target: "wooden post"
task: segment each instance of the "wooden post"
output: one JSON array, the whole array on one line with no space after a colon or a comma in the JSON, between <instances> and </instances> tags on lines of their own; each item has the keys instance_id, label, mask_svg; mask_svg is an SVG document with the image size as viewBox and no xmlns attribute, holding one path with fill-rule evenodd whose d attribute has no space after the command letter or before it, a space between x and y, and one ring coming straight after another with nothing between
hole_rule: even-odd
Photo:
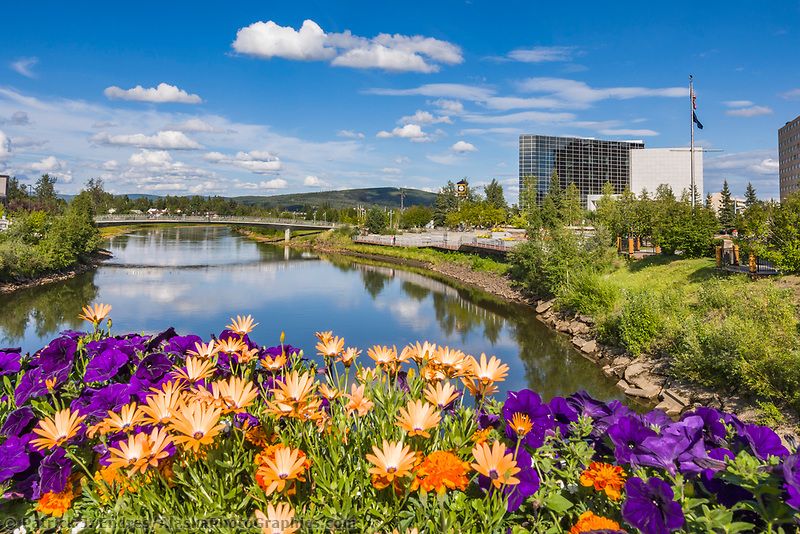
<instances>
[{"instance_id":1,"label":"wooden post","mask_svg":"<svg viewBox=\"0 0 800 534\"><path fill-rule=\"evenodd\" d=\"M661 249L660 245L656 245L654 250L655 252L655 254L661 254Z\"/></svg>"},{"instance_id":2,"label":"wooden post","mask_svg":"<svg viewBox=\"0 0 800 534\"><path fill-rule=\"evenodd\" d=\"M740 261L739 249L739 245L734 245L733 248L734 261L734 265L739 265Z\"/></svg>"},{"instance_id":3,"label":"wooden post","mask_svg":"<svg viewBox=\"0 0 800 534\"><path fill-rule=\"evenodd\" d=\"M620 236L617 236L616 240L617 250L619 252L623 251L622 250L622 240Z\"/></svg>"},{"instance_id":4,"label":"wooden post","mask_svg":"<svg viewBox=\"0 0 800 534\"><path fill-rule=\"evenodd\" d=\"M628 253L629 255L633 255L634 253L634 239L630 237L628 239Z\"/></svg>"},{"instance_id":5,"label":"wooden post","mask_svg":"<svg viewBox=\"0 0 800 534\"><path fill-rule=\"evenodd\" d=\"M641 240L639 236L638 235L635 239L635 250L638 251L641 249Z\"/></svg>"},{"instance_id":6,"label":"wooden post","mask_svg":"<svg viewBox=\"0 0 800 534\"><path fill-rule=\"evenodd\" d=\"M722 264L722 247L718 245L718 246L715 247L716 259L716 266L721 268Z\"/></svg>"},{"instance_id":7,"label":"wooden post","mask_svg":"<svg viewBox=\"0 0 800 534\"><path fill-rule=\"evenodd\" d=\"M750 253L749 256L749 269L750 273L755 274L757 271L757 267L756 258L754 254Z\"/></svg>"}]
</instances>

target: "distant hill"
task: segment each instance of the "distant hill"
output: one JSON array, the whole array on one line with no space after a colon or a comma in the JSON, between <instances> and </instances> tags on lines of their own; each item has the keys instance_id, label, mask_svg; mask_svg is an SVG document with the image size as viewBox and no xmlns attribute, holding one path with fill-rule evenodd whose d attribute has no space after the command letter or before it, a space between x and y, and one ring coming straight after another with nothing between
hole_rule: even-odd
<instances>
[{"instance_id":1,"label":"distant hill","mask_svg":"<svg viewBox=\"0 0 800 534\"><path fill-rule=\"evenodd\" d=\"M272 196L248 196L232 197L238 202L248 205L255 205L268 208L280 208L293 211L301 209L306 206L319 206L328 205L336 208L366 206L400 207L400 189L393 187L379 187L356 189L276 195ZM408 207L416 205L432 206L436 198L436 194L417 189L403 188L404 196L403 206Z\"/></svg>"}]
</instances>

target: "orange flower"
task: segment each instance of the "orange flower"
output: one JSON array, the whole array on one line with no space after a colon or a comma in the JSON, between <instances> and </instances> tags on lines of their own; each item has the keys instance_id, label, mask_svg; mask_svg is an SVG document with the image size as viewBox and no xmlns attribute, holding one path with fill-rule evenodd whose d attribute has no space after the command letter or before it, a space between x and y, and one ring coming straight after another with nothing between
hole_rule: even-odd
<instances>
[{"instance_id":1,"label":"orange flower","mask_svg":"<svg viewBox=\"0 0 800 534\"><path fill-rule=\"evenodd\" d=\"M496 357L492 356L487 360L486 354L482 353L478 362L473 356L468 358L471 372L473 377L483 384L494 383L504 381L508 373L509 367Z\"/></svg>"},{"instance_id":2,"label":"orange flower","mask_svg":"<svg viewBox=\"0 0 800 534\"><path fill-rule=\"evenodd\" d=\"M216 347L218 352L223 352L229 354L239 354L242 350L247 348L245 344L239 339L229 337L222 341L218 341Z\"/></svg>"},{"instance_id":3,"label":"orange flower","mask_svg":"<svg viewBox=\"0 0 800 534\"><path fill-rule=\"evenodd\" d=\"M78 479L75 475L71 475L64 489L60 492L48 492L41 496L37 503L36 510L50 516L57 517L62 517L69 509L78 492L74 491L74 486Z\"/></svg>"},{"instance_id":4,"label":"orange flower","mask_svg":"<svg viewBox=\"0 0 800 534\"><path fill-rule=\"evenodd\" d=\"M281 369L285 366L287 362L287 358L285 353L280 353L282 354L273 356L269 354L265 354L260 360L261 365L267 370L271 372L275 372Z\"/></svg>"},{"instance_id":5,"label":"orange flower","mask_svg":"<svg viewBox=\"0 0 800 534\"><path fill-rule=\"evenodd\" d=\"M267 457L263 459L263 463L258 469L257 474L262 480L262 487L267 495L269 495L276 491L282 491L286 488L287 482L291 482L294 480L304 481L303 475L306 469L305 463L307 458L304 453L298 449L294 449L281 445L274 449L274 458Z\"/></svg>"},{"instance_id":6,"label":"orange flower","mask_svg":"<svg viewBox=\"0 0 800 534\"><path fill-rule=\"evenodd\" d=\"M147 459L149 455L149 445L147 435L143 433L133 435L129 435L126 442L125 440L118 443L116 447L109 448L110 459L108 466L116 470L127 467L131 467L127 474L132 475L138 470L143 473L147 467Z\"/></svg>"},{"instance_id":7,"label":"orange flower","mask_svg":"<svg viewBox=\"0 0 800 534\"><path fill-rule=\"evenodd\" d=\"M241 349L238 357L239 363L246 364L258 357L260 350L256 347L250 349L245 346Z\"/></svg>"},{"instance_id":8,"label":"orange flower","mask_svg":"<svg viewBox=\"0 0 800 534\"><path fill-rule=\"evenodd\" d=\"M377 368L362 367L356 371L356 379L363 384L364 383L371 382L375 380L379 375L379 369Z\"/></svg>"},{"instance_id":9,"label":"orange flower","mask_svg":"<svg viewBox=\"0 0 800 534\"><path fill-rule=\"evenodd\" d=\"M331 331L319 331L321 332L316 332L315 335L319 341L323 343L327 343L329 340L333 339L333 332Z\"/></svg>"},{"instance_id":10,"label":"orange flower","mask_svg":"<svg viewBox=\"0 0 800 534\"><path fill-rule=\"evenodd\" d=\"M106 418L100 423L99 428L101 434L132 431L134 427L143 421L144 413L137 409L136 401L122 406L119 414L109 410Z\"/></svg>"},{"instance_id":11,"label":"orange flower","mask_svg":"<svg viewBox=\"0 0 800 534\"><path fill-rule=\"evenodd\" d=\"M116 496L120 497L126 492L135 492L136 486L132 483L130 478L119 473L117 469L109 466L105 466L95 471L93 478L102 503L106 504L112 500L112 494L116 489Z\"/></svg>"},{"instance_id":12,"label":"orange flower","mask_svg":"<svg viewBox=\"0 0 800 534\"><path fill-rule=\"evenodd\" d=\"M579 516L579 519L571 529L570 528L569 534L578 534L599 531L616 531L620 530L620 526L617 522L605 517L595 515L592 511L586 511Z\"/></svg>"},{"instance_id":13,"label":"orange flower","mask_svg":"<svg viewBox=\"0 0 800 534\"><path fill-rule=\"evenodd\" d=\"M472 441L477 444L485 443L487 441L492 429L490 428L486 428L484 429L475 431L471 437Z\"/></svg>"},{"instance_id":14,"label":"orange flower","mask_svg":"<svg viewBox=\"0 0 800 534\"><path fill-rule=\"evenodd\" d=\"M213 339L207 344L200 342L196 342L194 350L188 350L187 354L198 358L205 359L210 359L218 353L220 349L216 343ZM188 357L187 360L188 363Z\"/></svg>"},{"instance_id":15,"label":"orange flower","mask_svg":"<svg viewBox=\"0 0 800 534\"><path fill-rule=\"evenodd\" d=\"M82 313L77 317L91 323L96 327L101 321L107 317L112 308L112 305L98 303L91 306L84 306L82 309Z\"/></svg>"},{"instance_id":16,"label":"orange flower","mask_svg":"<svg viewBox=\"0 0 800 534\"><path fill-rule=\"evenodd\" d=\"M359 350L353 347L348 347L336 360L340 362L348 369L355 361L357 357L361 354L361 350Z\"/></svg>"},{"instance_id":17,"label":"orange flower","mask_svg":"<svg viewBox=\"0 0 800 534\"><path fill-rule=\"evenodd\" d=\"M425 399L440 409L442 409L458 398L459 393L455 387L449 382L439 382L434 385L429 383L424 392Z\"/></svg>"},{"instance_id":18,"label":"orange flower","mask_svg":"<svg viewBox=\"0 0 800 534\"><path fill-rule=\"evenodd\" d=\"M198 381L211 377L215 370L215 362L211 359L206 359L199 357L194 357L188 356L185 361L185 368L179 368L175 373L176 377L192 384Z\"/></svg>"},{"instance_id":19,"label":"orange flower","mask_svg":"<svg viewBox=\"0 0 800 534\"><path fill-rule=\"evenodd\" d=\"M318 389L319 393L325 398L329 400L333 400L337 398L342 394L339 390L334 387L332 387L327 384L321 384Z\"/></svg>"},{"instance_id":20,"label":"orange flower","mask_svg":"<svg viewBox=\"0 0 800 534\"><path fill-rule=\"evenodd\" d=\"M415 470L416 477L411 486L411 491L421 488L425 491L429 492L434 490L441 494L448 489L455 489L464 490L469 481L466 475L470 470L469 464L461 460L452 453L444 451L435 451L428 455Z\"/></svg>"},{"instance_id":21,"label":"orange flower","mask_svg":"<svg viewBox=\"0 0 800 534\"><path fill-rule=\"evenodd\" d=\"M31 440L31 444L40 450L49 449L61 446L68 440L75 436L81 423L86 418L68 408L55 412L53 417L41 421L32 431L42 437Z\"/></svg>"},{"instance_id":22,"label":"orange flower","mask_svg":"<svg viewBox=\"0 0 800 534\"><path fill-rule=\"evenodd\" d=\"M512 417L511 426L519 439L527 435L532 429L533 425L528 415L523 413L514 413Z\"/></svg>"},{"instance_id":23,"label":"orange flower","mask_svg":"<svg viewBox=\"0 0 800 534\"><path fill-rule=\"evenodd\" d=\"M492 382L482 382L472 377L467 377L465 376L460 379L468 391L475 397L487 397L497 393L498 387Z\"/></svg>"},{"instance_id":24,"label":"orange flower","mask_svg":"<svg viewBox=\"0 0 800 534\"><path fill-rule=\"evenodd\" d=\"M177 411L178 407L181 402L183 394L180 388L180 383L170 381L163 385L163 389L147 397L146 404L140 408L142 415L142 422L146 424L167 424Z\"/></svg>"},{"instance_id":25,"label":"orange flower","mask_svg":"<svg viewBox=\"0 0 800 534\"><path fill-rule=\"evenodd\" d=\"M517 485L520 481L515 476L520 470L515 461L512 453L507 453L505 445L496 440L491 447L485 443L478 444L471 450L476 462L471 466L479 473L489 478L491 483L498 489L503 485Z\"/></svg>"},{"instance_id":26,"label":"orange flower","mask_svg":"<svg viewBox=\"0 0 800 534\"><path fill-rule=\"evenodd\" d=\"M236 376L232 376L227 380L221 380L211 383L213 396L221 400L223 405L223 413L240 413L246 410L253 402L258 395L258 391L251 381Z\"/></svg>"},{"instance_id":27,"label":"orange flower","mask_svg":"<svg viewBox=\"0 0 800 534\"><path fill-rule=\"evenodd\" d=\"M606 463L596 462L592 462L586 470L581 474L580 479L581 484L586 487L593 487L597 491L604 491L609 498L613 500L618 500L621 496L621 492L627 475L621 467Z\"/></svg>"},{"instance_id":28,"label":"orange flower","mask_svg":"<svg viewBox=\"0 0 800 534\"><path fill-rule=\"evenodd\" d=\"M308 371L301 374L295 370L285 376L285 382L276 381L276 388L271 389L274 401L269 403L269 411L279 417L286 416L305 420L318 418L320 414L317 409L321 403L321 399L314 397L313 392L316 385L312 374Z\"/></svg>"},{"instance_id":29,"label":"orange flower","mask_svg":"<svg viewBox=\"0 0 800 534\"><path fill-rule=\"evenodd\" d=\"M223 425L219 423L221 408L207 409L197 402L189 406L182 406L170 424L170 429L179 435L174 438L174 443L183 445L190 450L199 453L201 446L213 444L213 438L222 430Z\"/></svg>"},{"instance_id":30,"label":"orange flower","mask_svg":"<svg viewBox=\"0 0 800 534\"><path fill-rule=\"evenodd\" d=\"M171 436L162 428L154 428L147 437L147 456L145 459L148 466L158 467L160 461L170 456L166 449L173 441Z\"/></svg>"},{"instance_id":31,"label":"orange flower","mask_svg":"<svg viewBox=\"0 0 800 534\"><path fill-rule=\"evenodd\" d=\"M397 351L396 346L391 347L376 345L369 349L368 350L368 354L375 362L376 366L388 371L396 370L398 363Z\"/></svg>"},{"instance_id":32,"label":"orange flower","mask_svg":"<svg viewBox=\"0 0 800 534\"><path fill-rule=\"evenodd\" d=\"M421 344L417 342L414 344L410 344L403 349L402 353L402 360L406 362L409 358L419 364L422 364L432 358L436 350L436 345L426 341Z\"/></svg>"},{"instance_id":33,"label":"orange flower","mask_svg":"<svg viewBox=\"0 0 800 534\"><path fill-rule=\"evenodd\" d=\"M419 400L408 402L406 407L400 409L400 413L397 419L397 425L407 431L410 436L420 435L426 438L431 437L427 430L436 427L441 420L441 416L433 405Z\"/></svg>"},{"instance_id":34,"label":"orange flower","mask_svg":"<svg viewBox=\"0 0 800 534\"><path fill-rule=\"evenodd\" d=\"M250 314L245 317L237 315L236 319L231 318L231 324L226 325L226 329L230 330L241 336L243 336L251 332L259 323L255 323L253 318Z\"/></svg>"},{"instance_id":35,"label":"orange flower","mask_svg":"<svg viewBox=\"0 0 800 534\"><path fill-rule=\"evenodd\" d=\"M468 371L466 355L462 351L446 347L437 347L432 358L430 363L436 369L442 372L447 378L451 378L461 376L464 372Z\"/></svg>"},{"instance_id":36,"label":"orange flower","mask_svg":"<svg viewBox=\"0 0 800 534\"><path fill-rule=\"evenodd\" d=\"M299 530L299 526L295 523L294 518L295 513L290 504L286 503L280 503L276 506L268 504L266 515L260 510L256 510L255 513L262 530L262 534L293 534Z\"/></svg>"},{"instance_id":37,"label":"orange flower","mask_svg":"<svg viewBox=\"0 0 800 534\"><path fill-rule=\"evenodd\" d=\"M372 476L372 484L377 489L384 489L398 479L411 475L411 470L414 465L416 458L416 453L410 451L409 446L404 446L402 442L397 442L391 443L384 439L382 443L382 449L373 444L372 450L374 454L367 454L365 458L375 466L369 468L369 472Z\"/></svg>"},{"instance_id":38,"label":"orange flower","mask_svg":"<svg viewBox=\"0 0 800 534\"><path fill-rule=\"evenodd\" d=\"M359 416L364 416L374 407L374 403L369 399L364 396L365 386L366 385L356 386L356 384L351 384L351 393L347 395L349 401L346 407L348 415L352 414L353 412L357 412Z\"/></svg>"},{"instance_id":39,"label":"orange flower","mask_svg":"<svg viewBox=\"0 0 800 534\"><path fill-rule=\"evenodd\" d=\"M316 348L319 355L327 358L330 357L335 357L342 353L344 349L344 339L337 336L317 343Z\"/></svg>"}]
</instances>

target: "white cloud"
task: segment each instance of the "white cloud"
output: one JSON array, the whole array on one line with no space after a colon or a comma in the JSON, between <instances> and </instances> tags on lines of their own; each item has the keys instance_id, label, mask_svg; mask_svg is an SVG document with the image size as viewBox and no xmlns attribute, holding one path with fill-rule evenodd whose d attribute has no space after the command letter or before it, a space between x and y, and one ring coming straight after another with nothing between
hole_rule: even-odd
<instances>
[{"instance_id":1,"label":"white cloud","mask_svg":"<svg viewBox=\"0 0 800 534\"><path fill-rule=\"evenodd\" d=\"M304 178L303 185L307 187L326 187L330 185L316 176L310 175Z\"/></svg>"},{"instance_id":2,"label":"white cloud","mask_svg":"<svg viewBox=\"0 0 800 534\"><path fill-rule=\"evenodd\" d=\"M414 142L424 142L429 140L428 136L418 124L407 124L401 127L394 128L391 132L387 131L381 131L375 136L379 138L390 138L395 137L408 139Z\"/></svg>"},{"instance_id":3,"label":"white cloud","mask_svg":"<svg viewBox=\"0 0 800 534\"><path fill-rule=\"evenodd\" d=\"M464 108L462 103L457 100L442 99L438 99L430 103L439 108L443 111L452 114L457 115L463 112Z\"/></svg>"},{"instance_id":4,"label":"white cloud","mask_svg":"<svg viewBox=\"0 0 800 534\"><path fill-rule=\"evenodd\" d=\"M704 163L704 169L712 171L731 171L743 174L777 175L779 165L773 150L759 150L728 154L707 158Z\"/></svg>"},{"instance_id":5,"label":"white cloud","mask_svg":"<svg viewBox=\"0 0 800 534\"><path fill-rule=\"evenodd\" d=\"M399 124L409 124L413 123L418 124L435 124L439 123L452 124L452 120L447 116L435 116L427 111L418 110L412 115L401 117L398 121Z\"/></svg>"},{"instance_id":6,"label":"white cloud","mask_svg":"<svg viewBox=\"0 0 800 534\"><path fill-rule=\"evenodd\" d=\"M553 98L545 97L490 97L485 102L486 107L490 109L497 110L525 109L538 108L554 108L563 107L563 102Z\"/></svg>"},{"instance_id":7,"label":"white cloud","mask_svg":"<svg viewBox=\"0 0 800 534\"><path fill-rule=\"evenodd\" d=\"M169 130L165 130L149 136L144 134L125 134L111 135L105 132L102 132L92 136L91 140L96 143L111 145L133 146L141 148L176 149L199 149L204 148L200 144L186 136L183 132Z\"/></svg>"},{"instance_id":8,"label":"white cloud","mask_svg":"<svg viewBox=\"0 0 800 534\"><path fill-rule=\"evenodd\" d=\"M284 189L288 186L288 182L285 180L280 178L276 178L271 180L259 182L259 187L272 190L277 189Z\"/></svg>"},{"instance_id":9,"label":"white cloud","mask_svg":"<svg viewBox=\"0 0 800 534\"><path fill-rule=\"evenodd\" d=\"M563 122L571 120L576 117L570 113L564 113L533 111L521 112L503 115L481 115L473 114L464 116L464 120L470 122L488 124L510 124L527 122L534 123L542 123Z\"/></svg>"},{"instance_id":10,"label":"white cloud","mask_svg":"<svg viewBox=\"0 0 800 534\"><path fill-rule=\"evenodd\" d=\"M18 59L10 64L11 69L24 76L30 78L35 78L36 76L32 69L38 62L38 57L24 57Z\"/></svg>"},{"instance_id":11,"label":"white cloud","mask_svg":"<svg viewBox=\"0 0 800 534\"><path fill-rule=\"evenodd\" d=\"M110 171L117 170L119 167L119 162L116 160L111 159L113 160L109 160L105 161L102 165L102 169Z\"/></svg>"},{"instance_id":12,"label":"white cloud","mask_svg":"<svg viewBox=\"0 0 800 534\"><path fill-rule=\"evenodd\" d=\"M162 167L167 166L173 162L170 153L165 150L147 150L145 149L130 156L129 161L129 165L140 167Z\"/></svg>"},{"instance_id":13,"label":"white cloud","mask_svg":"<svg viewBox=\"0 0 800 534\"><path fill-rule=\"evenodd\" d=\"M110 99L158 103L172 103L199 104L202 100L199 95L189 93L175 86L164 83L160 83L156 88L145 88L140 85L134 87L126 90L116 86L107 87L104 91L105 96Z\"/></svg>"},{"instance_id":14,"label":"white cloud","mask_svg":"<svg viewBox=\"0 0 800 534\"><path fill-rule=\"evenodd\" d=\"M205 160L213 163L229 165L241 168L256 174L270 174L281 170L282 166L281 160L270 152L253 150L249 152L239 151L235 155L231 156L226 155L219 152L210 152L204 155Z\"/></svg>"},{"instance_id":15,"label":"white cloud","mask_svg":"<svg viewBox=\"0 0 800 534\"><path fill-rule=\"evenodd\" d=\"M352 130L339 130L336 135L339 137L355 139L362 139L365 137L363 133Z\"/></svg>"},{"instance_id":16,"label":"white cloud","mask_svg":"<svg viewBox=\"0 0 800 534\"><path fill-rule=\"evenodd\" d=\"M198 118L191 118L181 122L167 125L166 128L169 130L173 130L186 132L209 133L216 133L224 131L203 120Z\"/></svg>"},{"instance_id":17,"label":"white cloud","mask_svg":"<svg viewBox=\"0 0 800 534\"><path fill-rule=\"evenodd\" d=\"M518 89L524 92L543 93L561 101L564 107L585 108L596 102L609 99L628 99L644 97L684 97L688 95L688 89L683 87L650 88L642 87L623 87L593 88L584 82L569 79L538 77L524 80L518 84Z\"/></svg>"},{"instance_id":18,"label":"white cloud","mask_svg":"<svg viewBox=\"0 0 800 534\"><path fill-rule=\"evenodd\" d=\"M726 115L738 117L752 117L765 115L772 114L773 110L770 107L753 105L754 106L745 107L734 109L726 110Z\"/></svg>"},{"instance_id":19,"label":"white cloud","mask_svg":"<svg viewBox=\"0 0 800 534\"><path fill-rule=\"evenodd\" d=\"M542 46L525 49L517 49L508 53L508 58L517 61L531 63L550 62L569 61L571 58L576 48L572 47L558 46L546 47Z\"/></svg>"},{"instance_id":20,"label":"white cloud","mask_svg":"<svg viewBox=\"0 0 800 534\"><path fill-rule=\"evenodd\" d=\"M61 170L65 167L64 163L53 156L48 156L37 162L31 163L26 167L37 172L49 173Z\"/></svg>"},{"instance_id":21,"label":"white cloud","mask_svg":"<svg viewBox=\"0 0 800 534\"><path fill-rule=\"evenodd\" d=\"M444 165L451 165L456 163L461 160L458 156L452 153L445 153L443 154L434 154L426 155L427 159L436 163Z\"/></svg>"},{"instance_id":22,"label":"white cloud","mask_svg":"<svg viewBox=\"0 0 800 534\"><path fill-rule=\"evenodd\" d=\"M19 126L24 126L30 124L30 120L29 116L26 112L20 111L16 111L7 119L0 118L0 124L9 124Z\"/></svg>"},{"instance_id":23,"label":"white cloud","mask_svg":"<svg viewBox=\"0 0 800 534\"><path fill-rule=\"evenodd\" d=\"M399 156L394 159L395 164L402 165L410 163L410 159L406 156Z\"/></svg>"},{"instance_id":24,"label":"white cloud","mask_svg":"<svg viewBox=\"0 0 800 534\"><path fill-rule=\"evenodd\" d=\"M731 101L726 101L722 103L726 106L733 108L748 107L754 105L753 101L745 100L733 100Z\"/></svg>"},{"instance_id":25,"label":"white cloud","mask_svg":"<svg viewBox=\"0 0 800 534\"><path fill-rule=\"evenodd\" d=\"M4 132L0 130L0 160L8 158L11 154L11 143L9 138Z\"/></svg>"},{"instance_id":26,"label":"white cloud","mask_svg":"<svg viewBox=\"0 0 800 534\"><path fill-rule=\"evenodd\" d=\"M331 65L357 68L373 68L401 72L434 72L439 70L439 64L457 64L463 61L460 48L454 44L429 37L382 34L370 39L354 35L349 31L328 34L313 20L305 20L298 31L290 26L281 26L272 21L254 23L238 30L236 38L232 44L233 49L240 53L266 59L277 57L292 60L312 61L319 60L331 60Z\"/></svg>"},{"instance_id":27,"label":"white cloud","mask_svg":"<svg viewBox=\"0 0 800 534\"><path fill-rule=\"evenodd\" d=\"M494 90L483 87L462 84L448 83L435 83L431 84L426 84L415 88L403 89L373 88L366 91L367 94L371 94L389 96L425 96L435 98L445 98L466 100L473 101L484 101L494 94Z\"/></svg>"},{"instance_id":28,"label":"white cloud","mask_svg":"<svg viewBox=\"0 0 800 534\"><path fill-rule=\"evenodd\" d=\"M402 170L398 168L394 167L385 167L381 169L381 172L385 174L401 174Z\"/></svg>"},{"instance_id":29,"label":"white cloud","mask_svg":"<svg viewBox=\"0 0 800 534\"><path fill-rule=\"evenodd\" d=\"M659 135L659 132L649 129L626 129L603 129L599 130L599 133L610 136L641 136L645 137L650 136L655 136Z\"/></svg>"},{"instance_id":30,"label":"white cloud","mask_svg":"<svg viewBox=\"0 0 800 534\"><path fill-rule=\"evenodd\" d=\"M451 146L451 150L457 153L462 154L470 152L474 152L478 150L474 145L468 142L462 141L464 140L460 140Z\"/></svg>"},{"instance_id":31,"label":"white cloud","mask_svg":"<svg viewBox=\"0 0 800 534\"><path fill-rule=\"evenodd\" d=\"M790 90L781 94L782 97L786 99L800 99L800 88Z\"/></svg>"}]
</instances>

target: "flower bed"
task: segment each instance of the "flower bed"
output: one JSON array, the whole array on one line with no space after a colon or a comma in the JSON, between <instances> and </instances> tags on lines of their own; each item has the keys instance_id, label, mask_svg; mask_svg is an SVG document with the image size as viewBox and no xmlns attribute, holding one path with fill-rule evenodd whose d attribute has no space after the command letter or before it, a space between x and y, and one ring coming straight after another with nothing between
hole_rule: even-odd
<instances>
[{"instance_id":1,"label":"flower bed","mask_svg":"<svg viewBox=\"0 0 800 534\"><path fill-rule=\"evenodd\" d=\"M255 325L251 317L236 317L219 336L207 341L169 329L155 336L111 334L110 308L98 305L82 315L93 327L86 333L67 331L30 357L8 349L0 351L4 393L0 403L0 514L4 527L66 531L169 531L292 532L296 531L445 532L775 532L795 530L800 497L799 457L768 427L743 424L733 415L701 407L674 422L659 410L639 415L617 401L603 403L582 392L545 402L529 389L510 393L502 400L493 397L509 368L494 356L474 358L454 349L419 343L401 349L376 345L363 353L329 332L319 332L315 358L283 342L268 348L256 345L249 336Z\"/></svg>"}]
</instances>

